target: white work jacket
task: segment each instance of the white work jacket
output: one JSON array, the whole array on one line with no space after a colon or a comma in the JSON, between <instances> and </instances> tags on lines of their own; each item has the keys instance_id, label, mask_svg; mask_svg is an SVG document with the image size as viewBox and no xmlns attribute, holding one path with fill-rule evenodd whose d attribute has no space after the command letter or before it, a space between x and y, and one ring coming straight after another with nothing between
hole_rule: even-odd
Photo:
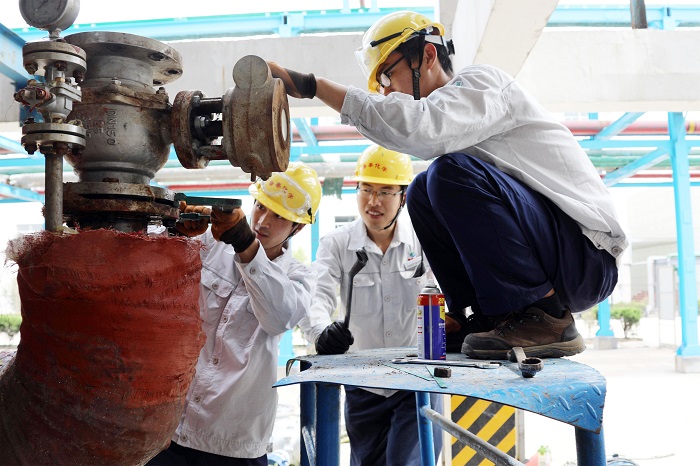
<instances>
[{"instance_id":1,"label":"white work jacket","mask_svg":"<svg viewBox=\"0 0 700 466\"><path fill-rule=\"evenodd\" d=\"M394 236L385 254L367 235L366 228L361 219L339 228L321 238L314 265L318 274L318 282L314 299L307 317L302 319L299 324L309 342L315 342L318 336L332 321L332 317L337 307L337 294L339 285L341 303L336 320L343 320L347 306L346 299L349 286L349 271L357 260L356 251L364 246L368 256L368 263L354 278L349 328L355 339L350 351L376 348L410 346L417 346L416 321L417 296L425 283L425 274L417 278L409 277L419 265L422 251L408 218L403 215L398 221ZM423 263L427 270L429 264Z\"/></svg>"},{"instance_id":2,"label":"white work jacket","mask_svg":"<svg viewBox=\"0 0 700 466\"><path fill-rule=\"evenodd\" d=\"M196 373L187 395L184 410L173 439L178 444L199 450L231 457L254 458L264 455L272 433L278 400L276 390L271 387L276 381L277 371L278 345L282 334L296 325L309 307L316 280L313 270L293 259L289 250L271 262L261 246L251 263L242 264L230 245L214 240L209 231L200 237L205 247L201 252L202 270L199 302L203 328L207 338L196 365Z\"/></svg>"},{"instance_id":3,"label":"white work jacket","mask_svg":"<svg viewBox=\"0 0 700 466\"><path fill-rule=\"evenodd\" d=\"M495 67L486 65L470 65L460 71L450 82L434 91L428 97L415 101L412 96L395 92L385 96L374 94L353 87L349 88L341 110L341 123L354 125L362 135L382 146L427 160L448 153L465 153L491 164L552 200L562 211L575 220L594 245L618 258L627 246L627 240L616 216L612 198L592 163L566 127L555 119L511 77Z\"/></svg>"}]
</instances>

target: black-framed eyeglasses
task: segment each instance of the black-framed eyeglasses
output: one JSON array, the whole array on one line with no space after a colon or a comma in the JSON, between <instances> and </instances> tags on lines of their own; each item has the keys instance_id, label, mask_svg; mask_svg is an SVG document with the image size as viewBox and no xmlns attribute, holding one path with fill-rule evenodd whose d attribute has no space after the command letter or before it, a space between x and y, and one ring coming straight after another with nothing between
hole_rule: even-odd
<instances>
[{"instance_id":1,"label":"black-framed eyeglasses","mask_svg":"<svg viewBox=\"0 0 700 466\"><path fill-rule=\"evenodd\" d=\"M391 70L400 62L406 57L402 53L401 56L393 63L382 71L382 72L379 76L378 82L380 83L381 87L386 88L392 84L390 79L391 75Z\"/></svg>"},{"instance_id":2,"label":"black-framed eyeglasses","mask_svg":"<svg viewBox=\"0 0 700 466\"><path fill-rule=\"evenodd\" d=\"M377 199L381 201L384 200L388 200L402 193L404 190L395 191L397 192L382 190L376 191L372 189L358 186L356 189L357 194L360 198L369 199L374 195L376 195Z\"/></svg>"}]
</instances>

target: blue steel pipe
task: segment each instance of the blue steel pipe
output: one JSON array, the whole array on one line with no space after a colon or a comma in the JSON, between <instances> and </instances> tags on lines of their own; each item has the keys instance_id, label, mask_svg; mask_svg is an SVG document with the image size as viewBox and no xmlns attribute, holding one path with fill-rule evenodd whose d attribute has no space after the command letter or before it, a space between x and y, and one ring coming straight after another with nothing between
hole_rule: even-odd
<instances>
[{"instance_id":1,"label":"blue steel pipe","mask_svg":"<svg viewBox=\"0 0 700 466\"><path fill-rule=\"evenodd\" d=\"M316 466L316 446L315 442L316 420L316 384L312 383L302 383L300 386L300 423L301 427L300 458L301 466ZM308 369L311 365L307 362L301 361L301 370Z\"/></svg>"},{"instance_id":2,"label":"blue steel pipe","mask_svg":"<svg viewBox=\"0 0 700 466\"><path fill-rule=\"evenodd\" d=\"M418 428L420 448L421 458L421 462L423 466L431 466L435 465L434 446L434 442L431 421L426 417L422 415L423 409L430 409L430 400L429 393L423 392L416 392Z\"/></svg>"},{"instance_id":3,"label":"blue steel pipe","mask_svg":"<svg viewBox=\"0 0 700 466\"><path fill-rule=\"evenodd\" d=\"M316 465L321 466L338 466L340 462L339 448L340 426L340 385L320 383L316 385L317 407L317 411L323 418L323 429L317 429L316 433L317 459Z\"/></svg>"},{"instance_id":4,"label":"blue steel pipe","mask_svg":"<svg viewBox=\"0 0 700 466\"><path fill-rule=\"evenodd\" d=\"M597 433L576 427L575 433L577 456L577 464L591 466L602 466L606 465L605 448L603 430L602 426L598 434Z\"/></svg>"}]
</instances>

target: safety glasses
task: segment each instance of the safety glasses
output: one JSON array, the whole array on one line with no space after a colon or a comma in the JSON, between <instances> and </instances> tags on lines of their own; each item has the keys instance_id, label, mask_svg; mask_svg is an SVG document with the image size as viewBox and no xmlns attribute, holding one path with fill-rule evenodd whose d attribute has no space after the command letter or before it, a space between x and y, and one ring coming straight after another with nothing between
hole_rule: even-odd
<instances>
[{"instance_id":1,"label":"safety glasses","mask_svg":"<svg viewBox=\"0 0 700 466\"><path fill-rule=\"evenodd\" d=\"M382 88L388 88L391 84L391 72L394 67L406 57L402 53L401 56L393 63L382 71L382 72L379 76L378 81Z\"/></svg>"}]
</instances>

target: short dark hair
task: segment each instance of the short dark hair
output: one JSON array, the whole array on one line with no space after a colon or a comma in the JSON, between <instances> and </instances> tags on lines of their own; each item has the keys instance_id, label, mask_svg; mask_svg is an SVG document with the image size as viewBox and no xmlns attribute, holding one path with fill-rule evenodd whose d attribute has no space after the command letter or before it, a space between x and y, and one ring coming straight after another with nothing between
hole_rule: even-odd
<instances>
[{"instance_id":1,"label":"short dark hair","mask_svg":"<svg viewBox=\"0 0 700 466\"><path fill-rule=\"evenodd\" d=\"M419 60L421 51L424 48L426 41L422 40L417 40L421 37L416 37L401 44L396 50L402 53L411 62ZM432 44L436 47L438 59L442 68L448 75L453 76L453 67L449 52L446 46L436 44Z\"/></svg>"}]
</instances>

